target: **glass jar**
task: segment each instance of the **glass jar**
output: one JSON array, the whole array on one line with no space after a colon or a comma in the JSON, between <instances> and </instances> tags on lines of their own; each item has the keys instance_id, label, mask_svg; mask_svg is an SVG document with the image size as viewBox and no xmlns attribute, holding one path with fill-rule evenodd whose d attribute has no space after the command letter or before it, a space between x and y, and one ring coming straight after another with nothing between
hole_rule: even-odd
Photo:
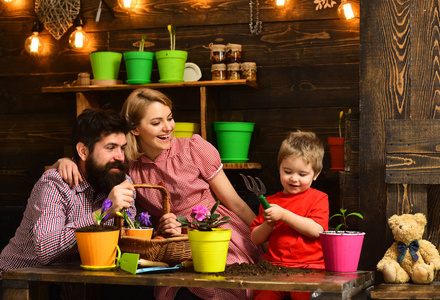
<instances>
[{"instance_id":1,"label":"glass jar","mask_svg":"<svg viewBox=\"0 0 440 300\"><path fill-rule=\"evenodd\" d=\"M226 64L213 64L211 68L212 76L212 80L226 80L227 78Z\"/></svg>"},{"instance_id":2,"label":"glass jar","mask_svg":"<svg viewBox=\"0 0 440 300\"><path fill-rule=\"evenodd\" d=\"M226 55L226 59L227 63L241 63L242 59L242 45L238 44L231 44L229 43L226 47L227 51Z\"/></svg>"},{"instance_id":3,"label":"glass jar","mask_svg":"<svg viewBox=\"0 0 440 300\"><path fill-rule=\"evenodd\" d=\"M252 81L256 81L257 79L257 74L256 76L257 70L257 66L255 62L245 62L241 64L241 68L242 72L241 73L241 77L242 79L246 79Z\"/></svg>"},{"instance_id":4,"label":"glass jar","mask_svg":"<svg viewBox=\"0 0 440 300\"><path fill-rule=\"evenodd\" d=\"M241 78L240 65L239 63L229 63L231 64L227 64L227 79L230 80L237 80Z\"/></svg>"},{"instance_id":5,"label":"glass jar","mask_svg":"<svg viewBox=\"0 0 440 300\"><path fill-rule=\"evenodd\" d=\"M212 44L211 46L210 44L211 52L210 61L215 64L216 63L225 63L226 61L226 46L221 44Z\"/></svg>"}]
</instances>

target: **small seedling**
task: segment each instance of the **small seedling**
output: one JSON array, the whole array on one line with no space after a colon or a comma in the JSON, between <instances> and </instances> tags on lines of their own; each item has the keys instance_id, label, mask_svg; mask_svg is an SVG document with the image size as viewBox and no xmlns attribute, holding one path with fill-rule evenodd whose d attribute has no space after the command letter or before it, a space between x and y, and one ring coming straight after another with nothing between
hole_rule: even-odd
<instances>
[{"instance_id":1,"label":"small seedling","mask_svg":"<svg viewBox=\"0 0 440 300\"><path fill-rule=\"evenodd\" d=\"M341 213L338 213L331 216L329 220L330 220L334 217L342 217L343 219L343 223L339 224L335 229L335 231L337 234L339 230L343 225L344 227L344 231L347 231L348 228L347 223L347 218L350 216L356 216L362 219L364 219L362 215L362 214L354 212L346 215L345 214L347 210L342 208L340 210Z\"/></svg>"}]
</instances>

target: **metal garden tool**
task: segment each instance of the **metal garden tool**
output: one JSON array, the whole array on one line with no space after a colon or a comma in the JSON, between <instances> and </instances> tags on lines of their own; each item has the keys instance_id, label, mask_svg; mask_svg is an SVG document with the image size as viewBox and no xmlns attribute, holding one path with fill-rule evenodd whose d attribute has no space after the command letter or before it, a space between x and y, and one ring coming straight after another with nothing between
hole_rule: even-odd
<instances>
[{"instance_id":1,"label":"metal garden tool","mask_svg":"<svg viewBox=\"0 0 440 300\"><path fill-rule=\"evenodd\" d=\"M250 179L248 180L245 175L241 174L240 174L242 177L248 190L249 190L255 194L263 208L264 209L270 208L271 207L264 196L266 192L266 190L265 186L261 180L257 177L255 177L259 183L260 187L258 187L257 182L250 176L246 176ZM250 184L249 180L251 181L252 185Z\"/></svg>"}]
</instances>

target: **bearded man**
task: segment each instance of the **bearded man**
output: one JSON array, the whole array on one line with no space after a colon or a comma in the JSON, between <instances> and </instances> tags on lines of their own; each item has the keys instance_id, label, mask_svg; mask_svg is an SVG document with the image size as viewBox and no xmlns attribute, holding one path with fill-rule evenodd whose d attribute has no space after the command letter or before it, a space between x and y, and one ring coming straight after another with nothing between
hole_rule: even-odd
<instances>
[{"instance_id":1,"label":"bearded man","mask_svg":"<svg viewBox=\"0 0 440 300\"><path fill-rule=\"evenodd\" d=\"M137 215L134 204L134 188L130 179L126 174L127 167L124 162L124 149L126 145L125 135L129 129L125 119L113 111L97 109L86 109L77 119L72 132L72 142L74 153L74 159L82 176L82 180L76 187L72 188L64 181L58 169L50 169L46 171L35 185L27 204L21 223L14 236L0 254L0 279L1 271L41 265L46 265L56 262L74 259L79 261L78 250L74 233L75 229L91 225L96 222L96 213L100 215L103 201L109 198L112 202L112 206L105 212L110 214L103 224L110 225L114 224L115 213L125 208L133 216Z\"/></svg>"}]
</instances>

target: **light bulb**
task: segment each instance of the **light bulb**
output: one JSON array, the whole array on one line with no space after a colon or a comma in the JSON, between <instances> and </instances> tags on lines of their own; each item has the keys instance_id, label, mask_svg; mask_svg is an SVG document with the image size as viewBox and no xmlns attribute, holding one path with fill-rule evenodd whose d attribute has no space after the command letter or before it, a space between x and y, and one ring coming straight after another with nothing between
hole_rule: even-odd
<instances>
[{"instance_id":1,"label":"light bulb","mask_svg":"<svg viewBox=\"0 0 440 300\"><path fill-rule=\"evenodd\" d=\"M9 3L7 4L15 2L15 0L3 0L4 3Z\"/></svg>"},{"instance_id":2,"label":"light bulb","mask_svg":"<svg viewBox=\"0 0 440 300\"><path fill-rule=\"evenodd\" d=\"M118 0L118 3L121 9L125 11L130 11L135 9L137 2L137 0Z\"/></svg>"},{"instance_id":3,"label":"light bulb","mask_svg":"<svg viewBox=\"0 0 440 300\"><path fill-rule=\"evenodd\" d=\"M352 19L358 16L359 11L357 5L353 2L349 0L342 0L341 3L338 8L338 14L341 19L351 20Z\"/></svg>"},{"instance_id":4,"label":"light bulb","mask_svg":"<svg viewBox=\"0 0 440 300\"><path fill-rule=\"evenodd\" d=\"M69 42L70 46L74 49L82 49L88 46L88 37L86 33L82 28L82 26L77 26L75 31L73 32L72 33L69 38Z\"/></svg>"},{"instance_id":5,"label":"light bulb","mask_svg":"<svg viewBox=\"0 0 440 300\"><path fill-rule=\"evenodd\" d=\"M32 29L32 35L25 40L25 44L24 45L25 49L28 53L33 55L42 53L44 46L43 42L42 44L41 42L41 38L39 34L40 32L40 27L38 23L39 22L35 22Z\"/></svg>"},{"instance_id":6,"label":"light bulb","mask_svg":"<svg viewBox=\"0 0 440 300\"><path fill-rule=\"evenodd\" d=\"M279 6L284 6L285 4L285 0L276 0L276 5Z\"/></svg>"}]
</instances>

